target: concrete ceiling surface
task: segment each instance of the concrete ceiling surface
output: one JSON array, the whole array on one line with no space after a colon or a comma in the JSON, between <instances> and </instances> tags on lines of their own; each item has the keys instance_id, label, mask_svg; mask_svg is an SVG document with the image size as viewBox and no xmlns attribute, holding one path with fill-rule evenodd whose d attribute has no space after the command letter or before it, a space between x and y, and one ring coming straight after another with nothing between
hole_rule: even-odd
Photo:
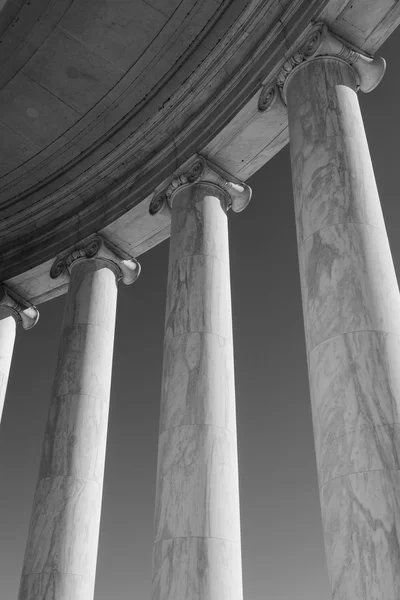
<instances>
[{"instance_id":1,"label":"concrete ceiling surface","mask_svg":"<svg viewBox=\"0 0 400 600\"><path fill-rule=\"evenodd\" d=\"M1 277L40 302L64 290L61 285L53 293L45 271L56 255L96 231L101 231L136 256L169 235L167 220L147 222L148 201L155 188L167 180L176 169L197 152L203 153L239 178L246 179L287 143L287 115L281 108L267 116L258 112L257 99L263 84L273 79L284 61L307 34L314 20L325 19L334 31L368 53L374 53L399 22L399 2L390 0L205 0L0 0L0 185ZM38 288L25 282L45 278Z\"/></svg>"}]
</instances>

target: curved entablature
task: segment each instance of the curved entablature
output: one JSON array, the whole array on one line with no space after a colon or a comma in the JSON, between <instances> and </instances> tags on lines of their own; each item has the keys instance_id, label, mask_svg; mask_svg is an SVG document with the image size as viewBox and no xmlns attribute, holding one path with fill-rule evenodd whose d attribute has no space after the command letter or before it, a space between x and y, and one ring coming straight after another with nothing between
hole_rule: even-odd
<instances>
[{"instance_id":1,"label":"curved entablature","mask_svg":"<svg viewBox=\"0 0 400 600\"><path fill-rule=\"evenodd\" d=\"M161 28L166 32L164 42L149 56L154 43L150 41L144 52L125 73L118 72L101 98L92 72L78 78L65 38L77 34L68 30L76 5L96 5L75 0L47 39L21 70L21 95L27 96L28 86L47 90L43 104L49 112L46 123L36 116L37 107L20 104L16 114L9 110L7 121L10 126L22 116L24 127L40 129L42 136L51 126L50 113L56 115L56 129L63 121L65 132L54 139L35 140L35 147L43 145L40 152L0 181L1 210L0 229L2 244L2 276L7 279L39 264L111 223L151 194L155 187L210 141L259 88L260 84L284 54L310 26L310 22L326 4L326 0L276 2L261 0L246 2L183 0L179 3L149 2L153 4L176 6ZM81 33L90 48L98 55L99 36L96 27L106 26L93 16L88 32ZM12 96L19 98L17 75L0 91L0 106L8 106ZM50 101L67 103L63 119ZM55 70L56 58L64 52L65 65ZM90 67L90 54L82 60L82 73ZM104 87L107 80L102 69L96 76ZM93 89L94 105L88 106L88 89ZM99 5L110 8L111 0L103 0ZM102 61L118 60L108 54ZM56 42L60 36L64 41L61 49ZM156 24L152 23L150 29L156 31ZM19 245L22 238L24 254ZM102 19L110 18L107 12Z\"/></svg>"},{"instance_id":2,"label":"curved entablature","mask_svg":"<svg viewBox=\"0 0 400 600\"><path fill-rule=\"evenodd\" d=\"M350 3L336 0L289 1L255 0L186 0L167 2L163 0L144 1L139 24L132 22L133 13L118 13L123 4L105 0L95 3L84 0L43 0L34 8L27 2L3 30L3 40L13 40L13 30L19 34L20 44L4 44L0 50L0 60L5 67L0 83L1 129L11 132L6 141L8 153L0 179L0 223L1 245L0 279L38 303L64 292L66 287L50 279L49 271L54 258L98 232L131 256L137 256L169 236L170 216L162 211L151 218L149 206L155 190L160 190L198 153L238 181L245 181L287 143L287 112L276 85L279 72L313 32L314 22L321 20L367 58L393 29L397 16L370 11L368 26L356 27L364 0ZM32 91L40 88L39 104L26 105Z\"/></svg>"}]
</instances>

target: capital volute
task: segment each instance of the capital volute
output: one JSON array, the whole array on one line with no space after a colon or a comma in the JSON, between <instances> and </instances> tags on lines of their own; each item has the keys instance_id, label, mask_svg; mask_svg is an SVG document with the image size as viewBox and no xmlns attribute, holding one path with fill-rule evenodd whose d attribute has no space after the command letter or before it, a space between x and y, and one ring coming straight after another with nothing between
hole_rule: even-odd
<instances>
[{"instance_id":1,"label":"capital volute","mask_svg":"<svg viewBox=\"0 0 400 600\"><path fill-rule=\"evenodd\" d=\"M124 284L129 285L136 281L140 273L141 268L138 261L101 236L96 234L57 258L53 264L50 271L50 278L55 279L61 276L70 276L73 265L82 260L94 260L99 259L107 263L116 271L118 280L122 280Z\"/></svg>"},{"instance_id":2,"label":"capital volute","mask_svg":"<svg viewBox=\"0 0 400 600\"><path fill-rule=\"evenodd\" d=\"M3 284L0 284L0 306L8 312L14 317L17 323L21 323L23 328L26 330L30 329L39 321L39 312L37 308L16 292Z\"/></svg>"},{"instance_id":3,"label":"capital volute","mask_svg":"<svg viewBox=\"0 0 400 600\"><path fill-rule=\"evenodd\" d=\"M177 191L184 186L202 182L214 184L222 189L226 198L226 209L232 209L233 212L240 212L245 209L250 201L252 193L251 188L247 185L226 172L218 166L212 163L201 156L196 156L193 160L177 173L166 187L161 190L156 191L150 203L149 211L151 215L155 215L172 207L173 198Z\"/></svg>"},{"instance_id":4,"label":"capital volute","mask_svg":"<svg viewBox=\"0 0 400 600\"><path fill-rule=\"evenodd\" d=\"M325 23L319 22L314 24L304 43L283 65L277 77L276 84L284 102L286 103L286 90L289 81L296 68L308 61L324 57L334 57L347 63L352 67L356 77L357 88L366 93L372 91L379 84L386 70L386 61L381 57L374 58L367 55L359 49L331 32ZM274 90L274 85L265 85L260 94L259 105L259 110L265 110L270 106L268 100L273 98Z\"/></svg>"}]
</instances>

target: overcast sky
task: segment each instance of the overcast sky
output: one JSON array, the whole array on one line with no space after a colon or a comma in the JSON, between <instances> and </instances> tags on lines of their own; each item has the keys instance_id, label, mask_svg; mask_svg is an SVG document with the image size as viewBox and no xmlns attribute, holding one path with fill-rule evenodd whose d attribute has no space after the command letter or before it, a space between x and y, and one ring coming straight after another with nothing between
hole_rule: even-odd
<instances>
[{"instance_id":1,"label":"overcast sky","mask_svg":"<svg viewBox=\"0 0 400 600\"><path fill-rule=\"evenodd\" d=\"M253 187L253 201L241 215L229 213L241 500L244 600L330 600L325 563L308 388L288 147L283 151L247 182ZM151 600L151 559L164 315L168 251L168 240L141 257L142 273L136 284L119 289L111 406L95 600ZM0 435L0 600L16 600L55 363L64 301L62 297L40 306L41 317L37 326L28 333L19 329ZM359 95L396 269L400 273L399 135L400 131L400 32L395 32L379 53L387 59L388 70L380 86L369 95Z\"/></svg>"}]
</instances>

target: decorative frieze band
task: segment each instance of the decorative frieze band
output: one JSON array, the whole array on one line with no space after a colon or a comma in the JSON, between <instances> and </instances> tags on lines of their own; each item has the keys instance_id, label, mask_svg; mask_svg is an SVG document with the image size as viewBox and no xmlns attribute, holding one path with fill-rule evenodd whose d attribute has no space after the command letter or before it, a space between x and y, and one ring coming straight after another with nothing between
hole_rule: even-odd
<instances>
[{"instance_id":1,"label":"decorative frieze band","mask_svg":"<svg viewBox=\"0 0 400 600\"><path fill-rule=\"evenodd\" d=\"M158 213L166 206L172 207L173 196L177 189L184 185L200 182L207 182L215 184L222 188L226 192L227 200L227 209L231 208L233 212L240 212L246 208L251 198L251 188L246 184L238 180L216 165L211 163L201 156L196 156L190 164L185 166L182 172L178 173L164 189L155 193L151 201L149 209L150 214L154 215Z\"/></svg>"},{"instance_id":2,"label":"decorative frieze band","mask_svg":"<svg viewBox=\"0 0 400 600\"><path fill-rule=\"evenodd\" d=\"M124 284L129 285L136 281L140 273L141 268L138 261L101 236L97 234L56 259L50 271L50 278L55 279L62 275L70 274L72 266L78 261L92 259L100 259L106 262L112 263L113 267L117 269L118 276L118 280L122 280Z\"/></svg>"},{"instance_id":3,"label":"decorative frieze band","mask_svg":"<svg viewBox=\"0 0 400 600\"><path fill-rule=\"evenodd\" d=\"M315 24L302 47L291 56L283 65L274 84L264 86L260 94L258 107L262 111L268 109L271 105L278 90L280 91L282 98L286 104L286 88L289 77L297 67L306 61L319 57L328 56L333 56L343 60L353 67L356 76L359 89L365 93L372 91L380 82L385 72L387 62L381 57L373 58L366 55L346 41L332 33L325 23L320 22Z\"/></svg>"},{"instance_id":4,"label":"decorative frieze band","mask_svg":"<svg viewBox=\"0 0 400 600\"><path fill-rule=\"evenodd\" d=\"M0 284L0 306L10 312L11 315L16 319L17 323L21 323L25 330L31 329L39 321L39 312L37 308L14 291L9 288L4 284Z\"/></svg>"}]
</instances>

